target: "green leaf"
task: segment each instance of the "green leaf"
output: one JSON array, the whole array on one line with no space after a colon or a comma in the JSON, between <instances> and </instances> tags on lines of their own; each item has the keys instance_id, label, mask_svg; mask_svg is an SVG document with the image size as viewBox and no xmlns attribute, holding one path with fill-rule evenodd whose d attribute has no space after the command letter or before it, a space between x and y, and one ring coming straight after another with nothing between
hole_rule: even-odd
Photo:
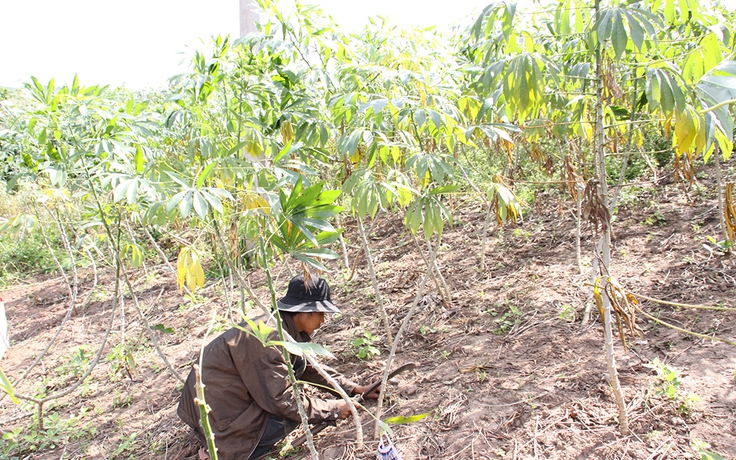
<instances>
[{"instance_id":1,"label":"green leaf","mask_svg":"<svg viewBox=\"0 0 736 460\"><path fill-rule=\"evenodd\" d=\"M165 210L167 214L174 208L180 205L181 202L188 193L191 193L187 190L180 192L175 195L169 199L166 203Z\"/></svg>"},{"instance_id":2,"label":"green leaf","mask_svg":"<svg viewBox=\"0 0 736 460\"><path fill-rule=\"evenodd\" d=\"M338 254L334 251L330 249L326 248L314 248L300 251L299 250L299 254L302 254L306 256L312 257L316 257L324 259L334 260L338 258Z\"/></svg>"},{"instance_id":3,"label":"green leaf","mask_svg":"<svg viewBox=\"0 0 736 460\"><path fill-rule=\"evenodd\" d=\"M208 203L200 191L192 191L193 199L193 207L195 212L199 215L202 220L205 220L209 209Z\"/></svg>"},{"instance_id":4,"label":"green leaf","mask_svg":"<svg viewBox=\"0 0 736 460\"><path fill-rule=\"evenodd\" d=\"M188 217L191 211L192 205L192 191L187 191L182 200L180 201L179 206L180 215L184 218Z\"/></svg>"},{"instance_id":5,"label":"green leaf","mask_svg":"<svg viewBox=\"0 0 736 460\"><path fill-rule=\"evenodd\" d=\"M131 185L127 188L126 197L127 203L132 206L135 202L138 194L139 184L139 180L136 178L130 181Z\"/></svg>"},{"instance_id":6,"label":"green leaf","mask_svg":"<svg viewBox=\"0 0 736 460\"><path fill-rule=\"evenodd\" d=\"M292 256L299 261L304 263L311 267L315 268L317 270L325 272L331 271L326 267L318 260L311 257L308 257L298 252L292 254Z\"/></svg>"},{"instance_id":7,"label":"green leaf","mask_svg":"<svg viewBox=\"0 0 736 460\"><path fill-rule=\"evenodd\" d=\"M442 127L442 122L441 115L437 112L433 110L429 109L427 111L433 123L438 130Z\"/></svg>"},{"instance_id":8,"label":"green leaf","mask_svg":"<svg viewBox=\"0 0 736 460\"><path fill-rule=\"evenodd\" d=\"M611 33L611 39L615 54L616 59L620 59L626 49L628 42L628 38L625 26L624 25L621 12L619 8L613 11L613 23Z\"/></svg>"},{"instance_id":9,"label":"green leaf","mask_svg":"<svg viewBox=\"0 0 736 460\"><path fill-rule=\"evenodd\" d=\"M644 36L644 31L638 19L633 16L627 9L623 9L623 13L627 16L631 37L633 44L641 53L643 44Z\"/></svg>"},{"instance_id":10,"label":"green leaf","mask_svg":"<svg viewBox=\"0 0 736 460\"><path fill-rule=\"evenodd\" d=\"M134 162L136 174L140 174L143 172L144 166L145 165L143 151L140 145L139 144L136 148L136 152L134 158Z\"/></svg>"},{"instance_id":11,"label":"green leaf","mask_svg":"<svg viewBox=\"0 0 736 460\"><path fill-rule=\"evenodd\" d=\"M259 320L257 324L252 320L244 316L243 315L243 319L247 324L250 328L245 328L239 325L233 325L238 329L247 333L258 339L264 346L268 346L269 343L268 338L274 329L263 322L264 321Z\"/></svg>"},{"instance_id":12,"label":"green leaf","mask_svg":"<svg viewBox=\"0 0 736 460\"><path fill-rule=\"evenodd\" d=\"M152 330L156 330L165 334L171 334L175 332L173 328L167 327L162 324L158 324L149 328Z\"/></svg>"},{"instance_id":13,"label":"green leaf","mask_svg":"<svg viewBox=\"0 0 736 460\"><path fill-rule=\"evenodd\" d=\"M278 163L281 159L289 153L290 153L292 149L291 150L293 140L288 141L273 159L273 163Z\"/></svg>"},{"instance_id":14,"label":"green leaf","mask_svg":"<svg viewBox=\"0 0 736 460\"><path fill-rule=\"evenodd\" d=\"M223 214L224 211L221 199L211 193L212 189L207 188L206 190L204 189L200 190L199 192L201 195L214 210L220 214Z\"/></svg>"},{"instance_id":15,"label":"green leaf","mask_svg":"<svg viewBox=\"0 0 736 460\"><path fill-rule=\"evenodd\" d=\"M414 120L418 127L422 128L426 122L426 111L423 109L419 109L414 112Z\"/></svg>"},{"instance_id":16,"label":"green leaf","mask_svg":"<svg viewBox=\"0 0 736 460\"><path fill-rule=\"evenodd\" d=\"M598 40L601 45L604 45L606 40L610 39L613 22L613 14L612 10L608 9L600 12L600 19L597 25L597 30Z\"/></svg>"},{"instance_id":17,"label":"green leaf","mask_svg":"<svg viewBox=\"0 0 736 460\"><path fill-rule=\"evenodd\" d=\"M0 367L0 390L1 390L8 394L8 395L15 404L20 404L20 402L15 396L13 387L11 383Z\"/></svg>"},{"instance_id":18,"label":"green leaf","mask_svg":"<svg viewBox=\"0 0 736 460\"><path fill-rule=\"evenodd\" d=\"M453 193L458 191L462 188L458 185L446 185L448 186L443 186L437 187L433 189L428 193L431 195L437 195L449 193Z\"/></svg>"},{"instance_id":19,"label":"green leaf","mask_svg":"<svg viewBox=\"0 0 736 460\"><path fill-rule=\"evenodd\" d=\"M212 162L204 168L204 169L198 177L196 183L196 188L201 188L206 180L213 173L214 169L217 165L217 162Z\"/></svg>"}]
</instances>

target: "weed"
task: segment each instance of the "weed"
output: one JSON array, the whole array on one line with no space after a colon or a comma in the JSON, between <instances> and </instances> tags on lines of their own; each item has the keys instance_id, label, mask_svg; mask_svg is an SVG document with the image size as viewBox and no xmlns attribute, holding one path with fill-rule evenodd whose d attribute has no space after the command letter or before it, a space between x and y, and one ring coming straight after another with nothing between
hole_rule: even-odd
<instances>
[{"instance_id":1,"label":"weed","mask_svg":"<svg viewBox=\"0 0 736 460\"><path fill-rule=\"evenodd\" d=\"M564 321L571 323L575 321L576 317L576 311L574 307L570 304L561 304L559 307L559 318Z\"/></svg>"},{"instance_id":2,"label":"weed","mask_svg":"<svg viewBox=\"0 0 736 460\"><path fill-rule=\"evenodd\" d=\"M502 315L501 317L494 320L497 325L492 331L493 334L500 335L507 332L515 325L516 325L523 313L511 302L507 302L509 310ZM491 314L495 317L495 309L493 309Z\"/></svg>"},{"instance_id":3,"label":"weed","mask_svg":"<svg viewBox=\"0 0 736 460\"><path fill-rule=\"evenodd\" d=\"M84 418L87 410L80 410L79 415L65 418L56 412L49 413L44 419L44 430L36 430L38 419L34 414L31 424L25 427L16 427L2 435L3 442L0 446L0 458L25 458L30 453L48 449L54 449L59 446L63 446L72 441L88 437L92 437L97 434L97 430L90 422L83 425L79 421Z\"/></svg>"},{"instance_id":4,"label":"weed","mask_svg":"<svg viewBox=\"0 0 736 460\"><path fill-rule=\"evenodd\" d=\"M674 403L678 412L684 416L690 416L695 409L697 404L701 399L698 395L691 393L680 392L681 380L679 379L680 371L662 362L655 358L655 360L647 366L655 370L656 376L654 384L657 389L657 395L661 395L665 396Z\"/></svg>"},{"instance_id":5,"label":"weed","mask_svg":"<svg viewBox=\"0 0 736 460\"><path fill-rule=\"evenodd\" d=\"M118 445L116 449L112 454L112 458L122 458L121 456L124 454L132 454L138 433L133 433L128 436L122 436L121 441ZM132 455L128 457L128 458L132 458Z\"/></svg>"},{"instance_id":6,"label":"weed","mask_svg":"<svg viewBox=\"0 0 736 460\"><path fill-rule=\"evenodd\" d=\"M433 334L437 332L437 329L432 327L426 326L421 326L419 332L423 335L429 334Z\"/></svg>"},{"instance_id":7,"label":"weed","mask_svg":"<svg viewBox=\"0 0 736 460\"><path fill-rule=\"evenodd\" d=\"M80 378L87 371L88 363L92 356L92 353L87 345L82 345L70 354L61 358L61 364L56 367L53 374L49 374L43 379L42 384L44 388L40 390L44 395L49 388L58 388L63 386L71 380Z\"/></svg>"},{"instance_id":8,"label":"weed","mask_svg":"<svg viewBox=\"0 0 736 460\"><path fill-rule=\"evenodd\" d=\"M137 375L137 368L130 345L120 344L114 346L112 352L106 356L106 361L112 363L110 367L112 380L116 381L122 373L124 371L131 380Z\"/></svg>"},{"instance_id":9,"label":"weed","mask_svg":"<svg viewBox=\"0 0 736 460\"><path fill-rule=\"evenodd\" d=\"M443 359L448 359L452 353L452 351L446 350L442 350L440 354Z\"/></svg>"},{"instance_id":10,"label":"weed","mask_svg":"<svg viewBox=\"0 0 736 460\"><path fill-rule=\"evenodd\" d=\"M715 250L718 255L723 255L727 253L731 250L733 245L730 241L726 240L718 241L712 236L708 235L706 238L710 244L710 245L703 243L703 247L711 253L711 256Z\"/></svg>"},{"instance_id":11,"label":"weed","mask_svg":"<svg viewBox=\"0 0 736 460\"><path fill-rule=\"evenodd\" d=\"M368 331L364 331L363 336L354 340L352 344L355 356L361 359L371 359L376 356L380 355L380 350L374 346L374 342L379 338Z\"/></svg>"},{"instance_id":12,"label":"weed","mask_svg":"<svg viewBox=\"0 0 736 460\"><path fill-rule=\"evenodd\" d=\"M186 303L181 304L177 310L178 312L182 312L193 309L198 306L204 304L204 297L198 294L190 293L185 293L184 297L187 299Z\"/></svg>"},{"instance_id":13,"label":"weed","mask_svg":"<svg viewBox=\"0 0 736 460\"><path fill-rule=\"evenodd\" d=\"M118 408L130 407L132 403L132 398L131 394L123 395L116 393L113 397L113 403L112 405L113 409Z\"/></svg>"},{"instance_id":14,"label":"weed","mask_svg":"<svg viewBox=\"0 0 736 460\"><path fill-rule=\"evenodd\" d=\"M41 233L36 229L31 231L13 234L0 234L0 280L12 281L13 278L21 278L36 273L40 270L46 272L56 269L56 265L51 256ZM61 247L61 242L49 235L50 244L54 247ZM60 252L57 256L63 265L66 259Z\"/></svg>"},{"instance_id":15,"label":"weed","mask_svg":"<svg viewBox=\"0 0 736 460\"><path fill-rule=\"evenodd\" d=\"M666 225L667 221L664 215L660 210L655 210L653 215L648 217L644 220L643 224L647 226L659 226Z\"/></svg>"},{"instance_id":16,"label":"weed","mask_svg":"<svg viewBox=\"0 0 736 460\"><path fill-rule=\"evenodd\" d=\"M212 327L212 332L217 333L221 332L227 329L232 323L229 319L223 316L218 315L216 318L214 323Z\"/></svg>"},{"instance_id":17,"label":"weed","mask_svg":"<svg viewBox=\"0 0 736 460\"><path fill-rule=\"evenodd\" d=\"M516 228L518 229L514 229L512 233L513 237L518 238L522 238L527 241L530 235L530 232L520 228Z\"/></svg>"},{"instance_id":18,"label":"weed","mask_svg":"<svg viewBox=\"0 0 736 460\"><path fill-rule=\"evenodd\" d=\"M712 448L708 443L701 441L696 438L692 438L691 446L696 452L699 456L701 460L728 460L727 458L719 454L706 450Z\"/></svg>"},{"instance_id":19,"label":"weed","mask_svg":"<svg viewBox=\"0 0 736 460\"><path fill-rule=\"evenodd\" d=\"M681 384L679 377L680 372L655 358L655 359L648 367L653 368L657 374L655 384L658 388L657 394L666 396L671 400L676 399L678 389Z\"/></svg>"}]
</instances>

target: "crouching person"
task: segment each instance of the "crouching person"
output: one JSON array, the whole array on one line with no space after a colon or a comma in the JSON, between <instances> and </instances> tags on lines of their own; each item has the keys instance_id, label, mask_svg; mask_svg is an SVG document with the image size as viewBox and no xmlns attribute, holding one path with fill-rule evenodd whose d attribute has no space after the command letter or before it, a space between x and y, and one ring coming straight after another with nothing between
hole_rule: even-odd
<instances>
[{"instance_id":1,"label":"crouching person","mask_svg":"<svg viewBox=\"0 0 736 460\"><path fill-rule=\"evenodd\" d=\"M255 459L267 452L301 423L282 348L277 346L264 347L258 339L237 328L231 328L205 346L201 370L206 402L211 407L210 420L219 459ZM338 313L339 309L330 301L330 288L325 280L312 275L307 280L301 274L290 281L286 295L277 302L284 330L298 342L310 342L310 336L324 321L325 313ZM304 396L303 403L310 424L347 418L351 413L349 405L340 399L326 399ZM196 395L193 369L185 382L177 412L180 418L195 430L204 444L204 434L199 420L200 412L194 401ZM301 357L291 356L291 362L297 379L330 387L328 383ZM367 386L359 386L331 368L323 367L348 394L361 394L367 390ZM270 326L275 328L268 340L279 340L274 323L275 319L271 317ZM249 328L244 322L241 327Z\"/></svg>"}]
</instances>

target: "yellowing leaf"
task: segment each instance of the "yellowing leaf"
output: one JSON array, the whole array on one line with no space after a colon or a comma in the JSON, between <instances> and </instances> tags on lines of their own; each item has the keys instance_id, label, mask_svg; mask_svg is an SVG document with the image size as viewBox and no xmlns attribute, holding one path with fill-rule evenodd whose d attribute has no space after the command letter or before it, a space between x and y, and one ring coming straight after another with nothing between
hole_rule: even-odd
<instances>
[{"instance_id":1,"label":"yellowing leaf","mask_svg":"<svg viewBox=\"0 0 736 460\"><path fill-rule=\"evenodd\" d=\"M360 161L362 155L361 154L361 149L357 148L349 157L350 162L354 165L357 165Z\"/></svg>"},{"instance_id":2,"label":"yellowing leaf","mask_svg":"<svg viewBox=\"0 0 736 460\"><path fill-rule=\"evenodd\" d=\"M263 210L266 214L270 213L270 207L267 201L260 195L252 191L248 190L245 195L243 199L243 211L252 210Z\"/></svg>"},{"instance_id":3,"label":"yellowing leaf","mask_svg":"<svg viewBox=\"0 0 736 460\"><path fill-rule=\"evenodd\" d=\"M642 147L643 143L643 138L642 134L640 130L633 130L632 133L632 142L638 147Z\"/></svg>"},{"instance_id":4,"label":"yellowing leaf","mask_svg":"<svg viewBox=\"0 0 736 460\"><path fill-rule=\"evenodd\" d=\"M204 272L195 249L191 247L185 247L180 250L177 266L177 283L181 292L185 284L191 292L195 292L197 288L204 287Z\"/></svg>"},{"instance_id":5,"label":"yellowing leaf","mask_svg":"<svg viewBox=\"0 0 736 460\"><path fill-rule=\"evenodd\" d=\"M689 110L685 110L677 114L676 119L675 127L676 149L678 154L682 154L687 152L691 149L696 133L697 128L696 123Z\"/></svg>"},{"instance_id":6,"label":"yellowing leaf","mask_svg":"<svg viewBox=\"0 0 736 460\"><path fill-rule=\"evenodd\" d=\"M698 117L698 126L696 132L695 143L695 147L697 153L703 151L707 144L705 124L704 116L700 115Z\"/></svg>"},{"instance_id":7,"label":"yellowing leaf","mask_svg":"<svg viewBox=\"0 0 736 460\"><path fill-rule=\"evenodd\" d=\"M293 129L291 123L287 120L283 120L280 125L280 127L282 138L285 144L291 142L294 138L294 134Z\"/></svg>"},{"instance_id":8,"label":"yellowing leaf","mask_svg":"<svg viewBox=\"0 0 736 460\"><path fill-rule=\"evenodd\" d=\"M421 189L423 189L428 185L431 178L430 172L428 170L425 174L423 179L422 180Z\"/></svg>"},{"instance_id":9,"label":"yellowing leaf","mask_svg":"<svg viewBox=\"0 0 736 460\"><path fill-rule=\"evenodd\" d=\"M434 411L430 411L425 413L411 416L398 416L389 418L383 421L388 424L407 424L415 422L424 419Z\"/></svg>"}]
</instances>

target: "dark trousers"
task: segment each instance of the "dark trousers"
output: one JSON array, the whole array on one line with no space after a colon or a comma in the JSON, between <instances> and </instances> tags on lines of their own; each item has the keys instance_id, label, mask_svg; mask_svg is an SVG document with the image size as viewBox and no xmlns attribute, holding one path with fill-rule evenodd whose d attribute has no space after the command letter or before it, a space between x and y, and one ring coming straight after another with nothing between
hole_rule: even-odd
<instances>
[{"instance_id":1,"label":"dark trousers","mask_svg":"<svg viewBox=\"0 0 736 460\"><path fill-rule=\"evenodd\" d=\"M255 459L261 456L273 448L274 445L283 439L301 423L299 422L290 420L270 414L264 431L254 451L249 458L251 459Z\"/></svg>"}]
</instances>

